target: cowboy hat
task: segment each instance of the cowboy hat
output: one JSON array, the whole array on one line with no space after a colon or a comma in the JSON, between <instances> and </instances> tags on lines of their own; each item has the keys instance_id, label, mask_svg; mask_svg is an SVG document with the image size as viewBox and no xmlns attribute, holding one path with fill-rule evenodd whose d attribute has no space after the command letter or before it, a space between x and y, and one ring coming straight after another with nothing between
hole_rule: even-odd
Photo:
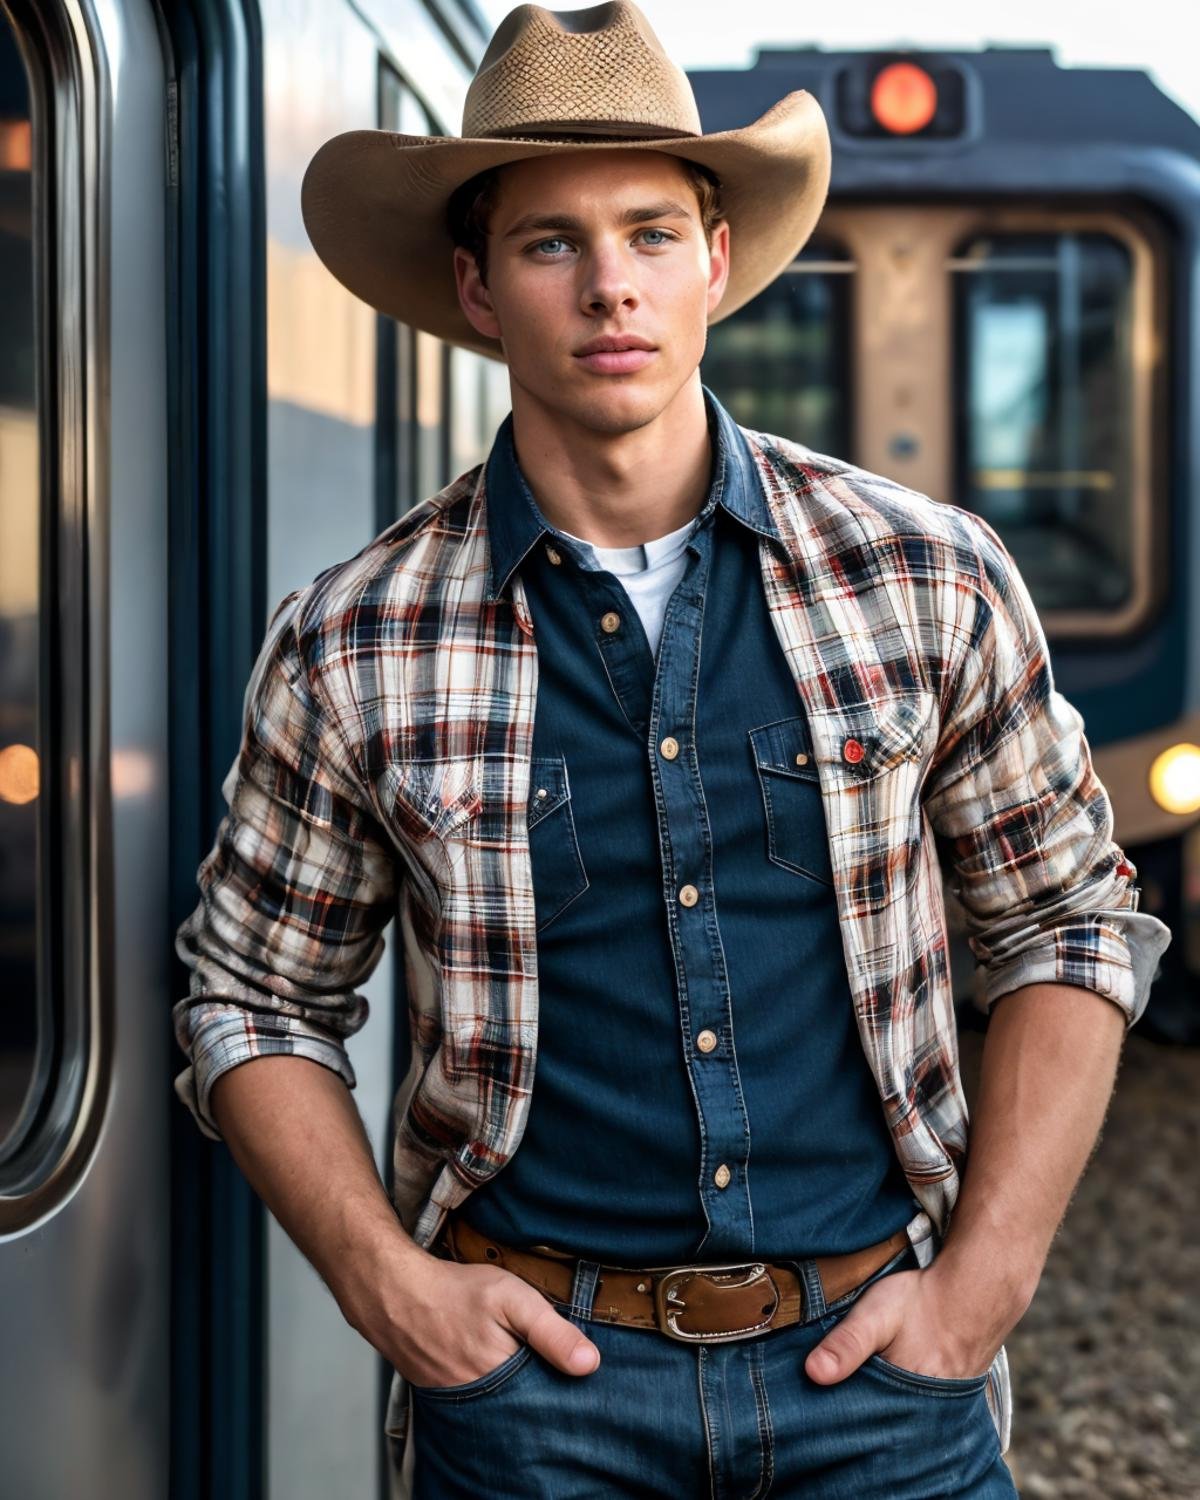
<instances>
[{"instance_id":1,"label":"cowboy hat","mask_svg":"<svg viewBox=\"0 0 1200 1500\"><path fill-rule=\"evenodd\" d=\"M346 131L327 140L310 160L302 183L301 204L305 228L320 259L343 286L379 311L453 343L502 360L501 344L476 332L458 302L446 209L452 192L481 171L544 154L611 148L664 152L703 165L720 178L722 211L731 228L731 269L726 289L709 322L726 317L764 288L788 265L812 232L825 201L830 177L830 141L823 111L809 91L793 91L749 126L703 135L692 88L684 72L667 57L643 14L628 0L612 0L580 11L554 12L532 4L519 5L498 25L466 94L461 137L416 136L375 129Z\"/></svg>"}]
</instances>

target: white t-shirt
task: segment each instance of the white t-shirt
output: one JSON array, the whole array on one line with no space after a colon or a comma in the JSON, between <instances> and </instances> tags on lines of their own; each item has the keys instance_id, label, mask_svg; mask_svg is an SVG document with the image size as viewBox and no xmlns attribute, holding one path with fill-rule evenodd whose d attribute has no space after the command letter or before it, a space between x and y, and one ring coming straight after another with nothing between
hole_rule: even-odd
<instances>
[{"instance_id":1,"label":"white t-shirt","mask_svg":"<svg viewBox=\"0 0 1200 1500\"><path fill-rule=\"evenodd\" d=\"M561 532L584 551L584 565L611 572L618 577L640 617L653 654L657 656L667 602L686 567L685 545L696 521L692 518L682 526L663 536L635 546L622 548L600 547L569 532Z\"/></svg>"}]
</instances>

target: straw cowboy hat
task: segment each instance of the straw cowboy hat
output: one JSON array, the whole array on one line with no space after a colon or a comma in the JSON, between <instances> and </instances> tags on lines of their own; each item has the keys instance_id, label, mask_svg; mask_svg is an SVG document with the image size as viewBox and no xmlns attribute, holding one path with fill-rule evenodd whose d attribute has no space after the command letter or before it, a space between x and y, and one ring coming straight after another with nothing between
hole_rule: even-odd
<instances>
[{"instance_id":1,"label":"straw cowboy hat","mask_svg":"<svg viewBox=\"0 0 1200 1500\"><path fill-rule=\"evenodd\" d=\"M753 123L738 129L703 135L693 92L684 72L667 57L643 14L628 0L615 0L586 9L557 13L532 4L519 5L499 24L466 94L461 137L416 136L371 129L346 131L326 141L309 161L300 200L306 230L322 262L351 292L383 313L460 345L502 360L500 344L474 331L458 304L446 210L452 192L477 173L525 158L608 147L662 152L705 165L720 177L722 209L731 229L731 270L724 296L709 321L728 316L773 280L809 238L824 204L830 177L830 143L825 117L815 98L805 90L791 92Z\"/></svg>"}]
</instances>

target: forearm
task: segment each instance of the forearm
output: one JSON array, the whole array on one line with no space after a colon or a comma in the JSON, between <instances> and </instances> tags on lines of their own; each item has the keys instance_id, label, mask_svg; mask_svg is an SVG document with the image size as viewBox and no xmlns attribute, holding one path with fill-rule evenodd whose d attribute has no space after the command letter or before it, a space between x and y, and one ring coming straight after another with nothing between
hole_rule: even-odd
<instances>
[{"instance_id":1,"label":"forearm","mask_svg":"<svg viewBox=\"0 0 1200 1500\"><path fill-rule=\"evenodd\" d=\"M238 1064L216 1078L209 1096L210 1111L240 1168L282 1226L328 1284L349 1324L410 1380L441 1385L469 1381L497 1365L524 1339L555 1366L575 1376L591 1372L599 1356L595 1346L538 1291L499 1267L453 1264L418 1247L403 1229L379 1177L366 1133L345 1081L329 1067L299 1056L269 1055Z\"/></svg>"},{"instance_id":2,"label":"forearm","mask_svg":"<svg viewBox=\"0 0 1200 1500\"><path fill-rule=\"evenodd\" d=\"M959 1195L943 1245L933 1267L942 1292L975 1342L997 1348L1031 1302L1052 1242L1099 1135L1112 1093L1126 1025L1123 1011L1103 997L1071 984L1031 984L1002 997L992 1010L985 1039L979 1086L972 1114L968 1153Z\"/></svg>"},{"instance_id":3,"label":"forearm","mask_svg":"<svg viewBox=\"0 0 1200 1500\"><path fill-rule=\"evenodd\" d=\"M390 1282L396 1269L428 1259L403 1229L380 1178L362 1120L344 1080L327 1067L301 1056L269 1055L238 1064L216 1079L210 1097L210 1110L238 1166L280 1224L326 1282L347 1317L361 1331L371 1320L371 1289Z\"/></svg>"}]
</instances>

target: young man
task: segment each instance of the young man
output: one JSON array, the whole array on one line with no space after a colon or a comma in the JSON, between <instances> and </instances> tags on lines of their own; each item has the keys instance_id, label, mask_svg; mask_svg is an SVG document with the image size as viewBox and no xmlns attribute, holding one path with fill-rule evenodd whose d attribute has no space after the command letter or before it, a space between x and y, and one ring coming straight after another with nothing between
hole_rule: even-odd
<instances>
[{"instance_id":1,"label":"young man","mask_svg":"<svg viewBox=\"0 0 1200 1500\"><path fill-rule=\"evenodd\" d=\"M303 200L309 235L333 272L374 307L508 362L513 407L487 460L278 606L255 671L229 807L177 944L194 977L175 1018L190 1063L176 1086L207 1134L224 1137L249 1179L329 1284L348 1319L395 1367L389 1429L398 1494L409 1426L417 1496L1008 1496L1011 1398L1003 1340L1032 1299L1049 1245L1102 1125L1124 1033L1142 1011L1168 929L1137 909L1137 892L1075 710L1054 690L1044 637L1023 581L995 533L979 518L782 438L741 430L699 382L706 330L778 275L813 229L829 184L829 141L813 98L794 93L746 130L702 136L689 87L632 5L558 14L523 5L500 26L469 92L461 141L359 131L328 141L310 165ZM364 1023L362 984L396 912L405 952L413 1062L397 1103L394 1208L381 1185L355 1108L344 1040ZM953 864L991 1021L968 1152L936 838Z\"/></svg>"}]
</instances>

